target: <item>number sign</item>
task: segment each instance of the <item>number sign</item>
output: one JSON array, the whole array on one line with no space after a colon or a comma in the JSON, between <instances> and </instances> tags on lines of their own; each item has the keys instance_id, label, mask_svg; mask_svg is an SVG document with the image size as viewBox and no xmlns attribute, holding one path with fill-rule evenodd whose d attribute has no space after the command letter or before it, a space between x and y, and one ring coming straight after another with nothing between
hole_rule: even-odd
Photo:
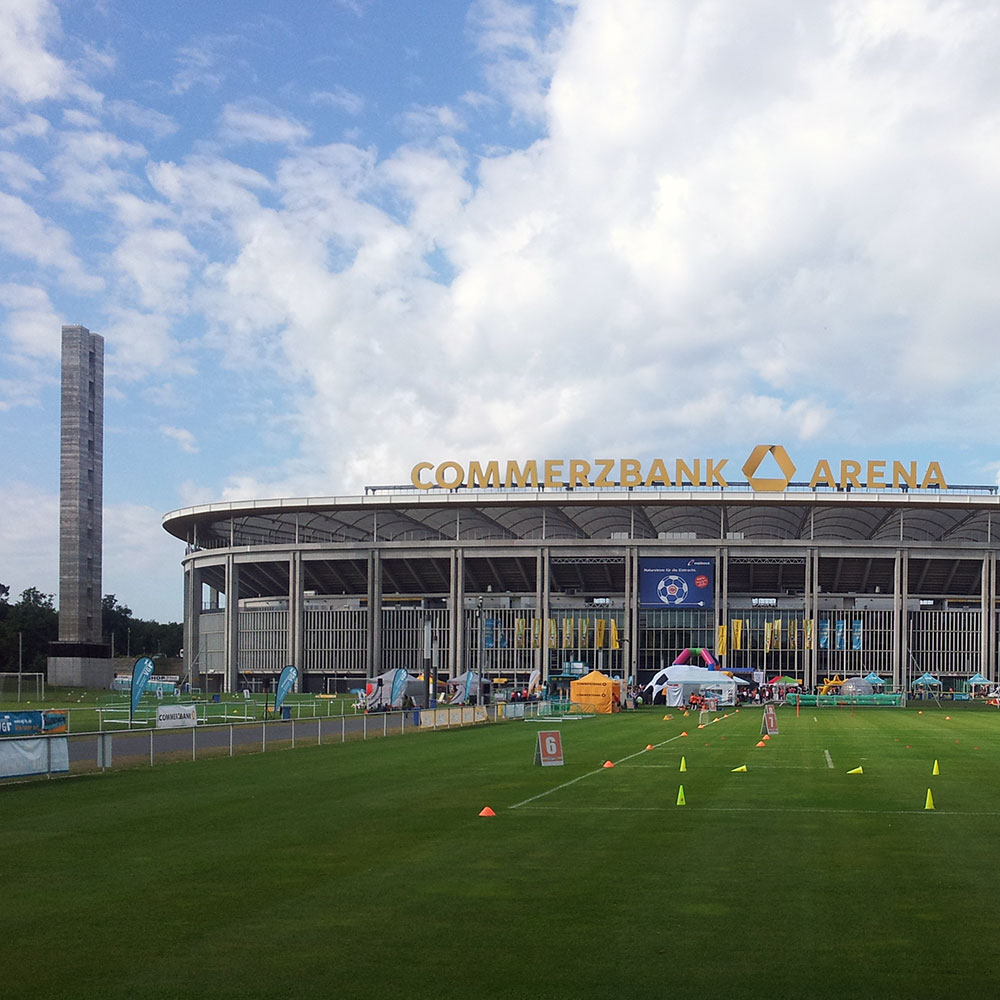
<instances>
[{"instance_id":1,"label":"number sign","mask_svg":"<svg viewBox=\"0 0 1000 1000\"><path fill-rule=\"evenodd\" d=\"M564 762L560 731L539 731L537 735L537 743L534 763L543 766L562 766Z\"/></svg>"}]
</instances>

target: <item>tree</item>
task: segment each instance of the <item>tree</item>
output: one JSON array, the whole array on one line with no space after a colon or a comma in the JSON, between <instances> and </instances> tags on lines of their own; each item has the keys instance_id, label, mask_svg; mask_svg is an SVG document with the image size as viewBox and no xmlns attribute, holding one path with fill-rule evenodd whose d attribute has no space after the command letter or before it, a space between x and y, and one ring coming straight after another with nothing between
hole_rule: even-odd
<instances>
[{"instance_id":1,"label":"tree","mask_svg":"<svg viewBox=\"0 0 1000 1000\"><path fill-rule=\"evenodd\" d=\"M32 587L23 591L18 602L12 605L3 600L4 613L0 621L0 661L3 665L2 669L10 672L18 670L21 665L26 672L45 672L49 643L58 638L58 621L53 595L44 593Z\"/></svg>"}]
</instances>

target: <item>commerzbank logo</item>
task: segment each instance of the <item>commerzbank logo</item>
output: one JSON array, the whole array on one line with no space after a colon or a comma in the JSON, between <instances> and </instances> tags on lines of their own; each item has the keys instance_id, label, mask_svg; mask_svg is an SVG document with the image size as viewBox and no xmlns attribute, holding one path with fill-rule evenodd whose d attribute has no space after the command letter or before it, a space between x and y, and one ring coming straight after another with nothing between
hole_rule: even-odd
<instances>
[{"instance_id":1,"label":"commerzbank logo","mask_svg":"<svg viewBox=\"0 0 1000 1000\"><path fill-rule=\"evenodd\" d=\"M757 445L741 468L748 483L754 491L771 492L781 492L786 489L797 469L783 445ZM781 478L757 476L757 473L769 456L771 456L782 474Z\"/></svg>"}]
</instances>

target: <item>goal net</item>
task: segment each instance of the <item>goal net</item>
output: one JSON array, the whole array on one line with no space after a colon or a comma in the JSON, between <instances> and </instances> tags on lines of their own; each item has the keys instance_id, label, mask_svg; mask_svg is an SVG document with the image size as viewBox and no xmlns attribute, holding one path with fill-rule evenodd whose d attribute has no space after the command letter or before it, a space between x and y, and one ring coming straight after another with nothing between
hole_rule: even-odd
<instances>
[{"instance_id":1,"label":"goal net","mask_svg":"<svg viewBox=\"0 0 1000 1000\"><path fill-rule=\"evenodd\" d=\"M45 679L43 673L28 672L23 673L11 672L0 672L0 702L40 701L44 698L45 688Z\"/></svg>"}]
</instances>

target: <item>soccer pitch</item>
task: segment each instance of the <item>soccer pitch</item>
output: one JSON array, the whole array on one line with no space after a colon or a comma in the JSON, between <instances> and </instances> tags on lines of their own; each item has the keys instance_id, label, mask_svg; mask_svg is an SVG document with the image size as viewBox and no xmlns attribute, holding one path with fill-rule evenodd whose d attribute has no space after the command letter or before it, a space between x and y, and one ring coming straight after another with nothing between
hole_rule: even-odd
<instances>
[{"instance_id":1,"label":"soccer pitch","mask_svg":"<svg viewBox=\"0 0 1000 1000\"><path fill-rule=\"evenodd\" d=\"M708 997L952 997L984 992L992 974L990 935L1000 913L991 849L1000 827L1000 712L929 704L921 709L778 709L779 733L759 749L761 710L744 709L698 729L698 717L660 710L560 723L566 766L533 766L537 730L557 725L513 722L478 728L1 787L0 834L5 849L3 975L11 995L78 997Z\"/></svg>"}]
</instances>

